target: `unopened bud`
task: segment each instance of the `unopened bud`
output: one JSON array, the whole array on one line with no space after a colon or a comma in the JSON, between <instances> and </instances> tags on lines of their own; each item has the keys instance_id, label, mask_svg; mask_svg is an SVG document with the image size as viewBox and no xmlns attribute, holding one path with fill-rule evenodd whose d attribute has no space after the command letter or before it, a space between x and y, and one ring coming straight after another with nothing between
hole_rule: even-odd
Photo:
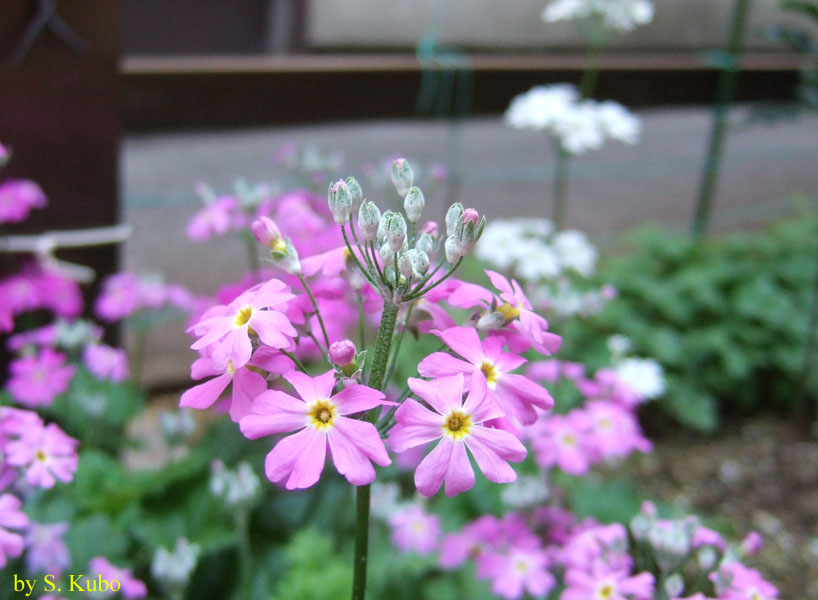
<instances>
[{"instance_id":1,"label":"unopened bud","mask_svg":"<svg viewBox=\"0 0 818 600\"><path fill-rule=\"evenodd\" d=\"M414 263L410 254L409 251L400 254L397 261L399 272L408 280L416 279L418 275L415 269Z\"/></svg>"},{"instance_id":2,"label":"unopened bud","mask_svg":"<svg viewBox=\"0 0 818 600\"><path fill-rule=\"evenodd\" d=\"M430 261L428 256L425 252L416 249L409 251L412 258L413 263L415 268L418 273L423 274L427 272L430 265Z\"/></svg>"},{"instance_id":3,"label":"unopened bud","mask_svg":"<svg viewBox=\"0 0 818 600\"><path fill-rule=\"evenodd\" d=\"M415 244L415 249L426 254L427 256L435 254L436 244L434 239L430 234L422 233L418 238Z\"/></svg>"},{"instance_id":4,"label":"unopened bud","mask_svg":"<svg viewBox=\"0 0 818 600\"><path fill-rule=\"evenodd\" d=\"M384 266L389 266L394 264L395 258L395 252L391 248L388 243L384 243L379 250L379 255Z\"/></svg>"},{"instance_id":5,"label":"unopened bud","mask_svg":"<svg viewBox=\"0 0 818 600\"><path fill-rule=\"evenodd\" d=\"M346 182L341 180L329 185L328 194L328 205L336 224L343 225L347 223L353 206L353 200Z\"/></svg>"},{"instance_id":6,"label":"unopened bud","mask_svg":"<svg viewBox=\"0 0 818 600\"><path fill-rule=\"evenodd\" d=\"M453 264L457 262L460 257L454 236L449 236L446 240L444 247L446 259L448 263Z\"/></svg>"},{"instance_id":7,"label":"unopened bud","mask_svg":"<svg viewBox=\"0 0 818 600\"><path fill-rule=\"evenodd\" d=\"M467 256L473 250L474 246L481 236L485 225L485 217L480 217L476 210L472 209L467 209L463 213L455 232L455 237L459 254L463 257Z\"/></svg>"},{"instance_id":8,"label":"unopened bud","mask_svg":"<svg viewBox=\"0 0 818 600\"><path fill-rule=\"evenodd\" d=\"M363 201L360 206L358 220L359 234L363 242L370 242L376 239L381 217L381 213L377 206L372 201Z\"/></svg>"},{"instance_id":9,"label":"unopened bud","mask_svg":"<svg viewBox=\"0 0 818 600\"><path fill-rule=\"evenodd\" d=\"M402 249L406 240L407 232L407 227L406 222L402 215L397 213L392 213L386 221L384 228L385 237L387 242L393 251L397 252Z\"/></svg>"},{"instance_id":10,"label":"unopened bud","mask_svg":"<svg viewBox=\"0 0 818 600\"><path fill-rule=\"evenodd\" d=\"M406 159L400 158L393 161L391 176L392 182L400 196L405 197L412 186L413 182L413 173L409 163Z\"/></svg>"},{"instance_id":11,"label":"unopened bud","mask_svg":"<svg viewBox=\"0 0 818 600\"><path fill-rule=\"evenodd\" d=\"M492 312L488 312L479 318L476 324L476 328L481 332L486 332L499 329L505 326L506 322L505 316L499 312L496 311Z\"/></svg>"},{"instance_id":12,"label":"unopened bud","mask_svg":"<svg viewBox=\"0 0 818 600\"><path fill-rule=\"evenodd\" d=\"M270 248L271 252L274 256L278 253L282 253L286 251L286 244L276 223L272 219L262 216L251 224L251 230L254 236L259 243Z\"/></svg>"},{"instance_id":13,"label":"unopened bud","mask_svg":"<svg viewBox=\"0 0 818 600\"><path fill-rule=\"evenodd\" d=\"M348 176L345 181L350 197L353 203L353 207L363 199L363 194L362 189L359 183L355 177Z\"/></svg>"},{"instance_id":14,"label":"unopened bud","mask_svg":"<svg viewBox=\"0 0 818 600\"><path fill-rule=\"evenodd\" d=\"M423 209L425 206L425 199L421 189L413 185L406 195L404 201L404 209L409 221L415 223L420 219Z\"/></svg>"},{"instance_id":15,"label":"unopened bud","mask_svg":"<svg viewBox=\"0 0 818 600\"><path fill-rule=\"evenodd\" d=\"M298 252L293 245L289 237L285 241L285 250L279 254L274 252L273 257L279 266L288 273L297 275L297 274L301 273L301 265Z\"/></svg>"},{"instance_id":16,"label":"unopened bud","mask_svg":"<svg viewBox=\"0 0 818 600\"><path fill-rule=\"evenodd\" d=\"M740 551L745 555L752 555L760 551L763 546L763 541L758 532L752 531L743 539L740 545Z\"/></svg>"},{"instance_id":17,"label":"unopened bud","mask_svg":"<svg viewBox=\"0 0 818 600\"><path fill-rule=\"evenodd\" d=\"M339 368L344 375L349 377L358 370L358 366L356 362L356 348L353 342L349 340L343 340L332 343L329 348L329 357L332 364Z\"/></svg>"},{"instance_id":18,"label":"unopened bud","mask_svg":"<svg viewBox=\"0 0 818 600\"><path fill-rule=\"evenodd\" d=\"M446 215L445 220L447 232L447 236L454 236L458 225L462 221L463 209L463 205L459 203L453 203L449 208Z\"/></svg>"}]
</instances>

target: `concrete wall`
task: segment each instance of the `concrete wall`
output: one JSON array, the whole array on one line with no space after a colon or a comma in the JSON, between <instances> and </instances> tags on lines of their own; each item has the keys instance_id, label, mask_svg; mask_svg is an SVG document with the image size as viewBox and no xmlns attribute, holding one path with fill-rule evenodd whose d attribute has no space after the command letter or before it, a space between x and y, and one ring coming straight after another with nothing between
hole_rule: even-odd
<instances>
[{"instance_id":1,"label":"concrete wall","mask_svg":"<svg viewBox=\"0 0 818 600\"><path fill-rule=\"evenodd\" d=\"M538 17L547 0L309 0L305 37L307 48L342 48L413 47L420 36L431 35L444 43L462 47L493 49L501 48L535 50L542 48L577 48L583 44L574 23L546 24ZM659 49L698 49L722 45L728 29L734 0L655 0L656 14L653 23L622 36L617 36L611 45L622 48ZM757 48L768 47L757 31L762 26L787 20L778 8L779 0L754 0L752 10L752 29L747 46Z\"/></svg>"}]
</instances>

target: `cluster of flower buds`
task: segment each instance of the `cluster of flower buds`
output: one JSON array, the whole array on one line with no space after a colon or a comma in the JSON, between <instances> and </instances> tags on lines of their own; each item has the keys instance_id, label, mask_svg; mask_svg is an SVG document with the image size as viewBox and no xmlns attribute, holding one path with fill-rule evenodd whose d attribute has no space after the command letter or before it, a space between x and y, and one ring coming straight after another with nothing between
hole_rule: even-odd
<instances>
[{"instance_id":1,"label":"cluster of flower buds","mask_svg":"<svg viewBox=\"0 0 818 600\"><path fill-rule=\"evenodd\" d=\"M353 176L330 184L328 192L328 205L336 223L342 227L349 255L370 283L389 301L397 303L415 300L452 273L464 257L471 253L485 226L485 220L475 209L466 209L458 202L451 206L446 217L447 238L443 246L444 253L438 265L432 269L431 262L439 257L441 244L438 235L438 225L432 221L418 226L426 201L422 190L413 184L413 172L408 160L400 158L393 161L391 174L392 182L403 203L404 212L389 210L382 213L374 202L364 199L360 185ZM358 208L357 228L350 218L357 204ZM433 279L446 262L449 267L437 279ZM355 246L347 237L347 224L351 231Z\"/></svg>"}]
</instances>

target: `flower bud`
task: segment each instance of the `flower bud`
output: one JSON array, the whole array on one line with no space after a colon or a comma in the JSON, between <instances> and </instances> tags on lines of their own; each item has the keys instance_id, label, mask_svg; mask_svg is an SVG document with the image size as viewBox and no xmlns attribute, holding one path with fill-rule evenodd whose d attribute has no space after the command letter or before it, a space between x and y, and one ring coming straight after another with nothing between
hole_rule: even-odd
<instances>
[{"instance_id":1,"label":"flower bud","mask_svg":"<svg viewBox=\"0 0 818 600\"><path fill-rule=\"evenodd\" d=\"M390 210L386 210L381 216L378 227L377 231L376 238L379 242L383 242L385 239L386 222L390 219L390 215L394 214L394 211Z\"/></svg>"},{"instance_id":2,"label":"flower bud","mask_svg":"<svg viewBox=\"0 0 818 600\"><path fill-rule=\"evenodd\" d=\"M415 223L420 219L423 209L425 206L425 199L423 194L419 187L413 186L408 192L404 200L404 209L409 221Z\"/></svg>"},{"instance_id":3,"label":"flower bud","mask_svg":"<svg viewBox=\"0 0 818 600\"><path fill-rule=\"evenodd\" d=\"M353 207L363 199L363 194L362 189L359 183L355 177L348 176L345 181L348 191L353 203Z\"/></svg>"},{"instance_id":4,"label":"flower bud","mask_svg":"<svg viewBox=\"0 0 818 600\"><path fill-rule=\"evenodd\" d=\"M409 251L415 268L417 272L421 274L425 274L428 270L430 265L430 261L428 255L424 252L418 249Z\"/></svg>"},{"instance_id":5,"label":"flower bud","mask_svg":"<svg viewBox=\"0 0 818 600\"><path fill-rule=\"evenodd\" d=\"M461 222L463 213L463 205L459 203L453 203L449 208L446 215L445 220L447 232L447 236L453 236L459 223Z\"/></svg>"},{"instance_id":6,"label":"flower bud","mask_svg":"<svg viewBox=\"0 0 818 600\"><path fill-rule=\"evenodd\" d=\"M456 263L460 256L457 249L456 242L454 236L449 236L446 240L444 247L446 259L448 263L452 264Z\"/></svg>"},{"instance_id":7,"label":"flower bud","mask_svg":"<svg viewBox=\"0 0 818 600\"><path fill-rule=\"evenodd\" d=\"M262 216L251 224L251 231L258 242L265 246L269 247L273 254L280 253L286 251L286 244L276 223L272 219Z\"/></svg>"},{"instance_id":8,"label":"flower bud","mask_svg":"<svg viewBox=\"0 0 818 600\"><path fill-rule=\"evenodd\" d=\"M381 214L379 209L373 202L364 200L360 205L358 221L359 234L363 242L370 242L376 239L381 218Z\"/></svg>"},{"instance_id":9,"label":"flower bud","mask_svg":"<svg viewBox=\"0 0 818 600\"><path fill-rule=\"evenodd\" d=\"M461 219L456 228L455 235L458 253L463 257L467 256L472 250L475 244L481 236L485 225L485 217L480 217L476 210L470 208L465 210L462 214Z\"/></svg>"},{"instance_id":10,"label":"flower bud","mask_svg":"<svg viewBox=\"0 0 818 600\"><path fill-rule=\"evenodd\" d=\"M418 238L415 244L415 249L427 255L427 258L435 253L436 247L437 245L434 240L432 236L426 233L422 233Z\"/></svg>"},{"instance_id":11,"label":"flower bud","mask_svg":"<svg viewBox=\"0 0 818 600\"><path fill-rule=\"evenodd\" d=\"M347 223L353 206L353 200L346 182L341 180L329 185L328 194L328 205L336 224L343 225Z\"/></svg>"},{"instance_id":12,"label":"flower bud","mask_svg":"<svg viewBox=\"0 0 818 600\"><path fill-rule=\"evenodd\" d=\"M407 232L407 226L404 217L400 214L396 213L392 213L386 221L384 229L386 241L394 252L400 251L403 247L406 240Z\"/></svg>"},{"instance_id":13,"label":"flower bud","mask_svg":"<svg viewBox=\"0 0 818 600\"><path fill-rule=\"evenodd\" d=\"M741 553L747 556L755 554L763 548L763 541L758 532L752 531L741 541L740 548Z\"/></svg>"},{"instance_id":14,"label":"flower bud","mask_svg":"<svg viewBox=\"0 0 818 600\"><path fill-rule=\"evenodd\" d=\"M400 196L405 197L412 186L413 182L413 173L409 163L406 159L400 158L393 161L391 176L392 182Z\"/></svg>"},{"instance_id":15,"label":"flower bud","mask_svg":"<svg viewBox=\"0 0 818 600\"><path fill-rule=\"evenodd\" d=\"M486 332L500 329L506 325L506 319L502 312L493 311L495 312L487 312L479 318L476 324L476 328L481 332Z\"/></svg>"},{"instance_id":16,"label":"flower bud","mask_svg":"<svg viewBox=\"0 0 818 600\"><path fill-rule=\"evenodd\" d=\"M394 264L395 258L395 252L391 248L388 243L384 243L379 250L379 254L383 265L386 267Z\"/></svg>"},{"instance_id":17,"label":"flower bud","mask_svg":"<svg viewBox=\"0 0 818 600\"><path fill-rule=\"evenodd\" d=\"M329 358L332 364L339 368L346 377L349 377L359 369L356 360L357 354L355 344L346 338L345 340L333 342L329 348Z\"/></svg>"},{"instance_id":18,"label":"flower bud","mask_svg":"<svg viewBox=\"0 0 818 600\"><path fill-rule=\"evenodd\" d=\"M415 269L414 262L410 254L411 250L400 254L397 261L398 268L401 274L408 280L416 279L419 275Z\"/></svg>"}]
</instances>

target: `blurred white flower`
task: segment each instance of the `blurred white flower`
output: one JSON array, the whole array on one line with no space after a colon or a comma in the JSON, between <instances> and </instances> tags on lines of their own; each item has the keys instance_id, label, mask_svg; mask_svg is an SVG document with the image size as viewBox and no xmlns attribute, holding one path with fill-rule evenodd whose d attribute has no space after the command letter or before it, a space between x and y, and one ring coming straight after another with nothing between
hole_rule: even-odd
<instances>
[{"instance_id":1,"label":"blurred white flower","mask_svg":"<svg viewBox=\"0 0 818 600\"><path fill-rule=\"evenodd\" d=\"M541 504L548 499L549 493L549 488L542 475L536 476L529 476L521 475L514 481L504 486L501 495L503 502L508 506L514 508L520 508L533 507Z\"/></svg>"},{"instance_id":2,"label":"blurred white flower","mask_svg":"<svg viewBox=\"0 0 818 600\"><path fill-rule=\"evenodd\" d=\"M164 548L159 548L154 555L151 567L152 576L172 588L184 587L195 569L200 552L200 546L196 544L190 544L186 538L178 538L176 544L175 551L171 552Z\"/></svg>"},{"instance_id":3,"label":"blurred white flower","mask_svg":"<svg viewBox=\"0 0 818 600\"><path fill-rule=\"evenodd\" d=\"M565 269L571 269L587 278L593 274L597 258L597 251L583 232L576 230L565 230L553 235L553 247Z\"/></svg>"},{"instance_id":4,"label":"blurred white flower","mask_svg":"<svg viewBox=\"0 0 818 600\"><path fill-rule=\"evenodd\" d=\"M633 390L648 399L654 399L662 395L665 390L665 383L663 369L656 360L632 357L621 360L614 368L619 378Z\"/></svg>"},{"instance_id":5,"label":"blurred white flower","mask_svg":"<svg viewBox=\"0 0 818 600\"><path fill-rule=\"evenodd\" d=\"M654 4L649 0L552 0L542 11L541 16L543 20L550 23L591 17L592 15L600 18L603 26L624 33L651 22L654 15Z\"/></svg>"},{"instance_id":6,"label":"blurred white flower","mask_svg":"<svg viewBox=\"0 0 818 600\"><path fill-rule=\"evenodd\" d=\"M593 100L581 100L575 87L566 83L547 86L537 86L513 99L505 115L506 122L514 128L545 131L557 140L565 151L575 155L579 155L602 146L607 139L613 139L624 143L633 144L638 142L641 128L640 120L619 103L608 101L600 103Z\"/></svg>"}]
</instances>

